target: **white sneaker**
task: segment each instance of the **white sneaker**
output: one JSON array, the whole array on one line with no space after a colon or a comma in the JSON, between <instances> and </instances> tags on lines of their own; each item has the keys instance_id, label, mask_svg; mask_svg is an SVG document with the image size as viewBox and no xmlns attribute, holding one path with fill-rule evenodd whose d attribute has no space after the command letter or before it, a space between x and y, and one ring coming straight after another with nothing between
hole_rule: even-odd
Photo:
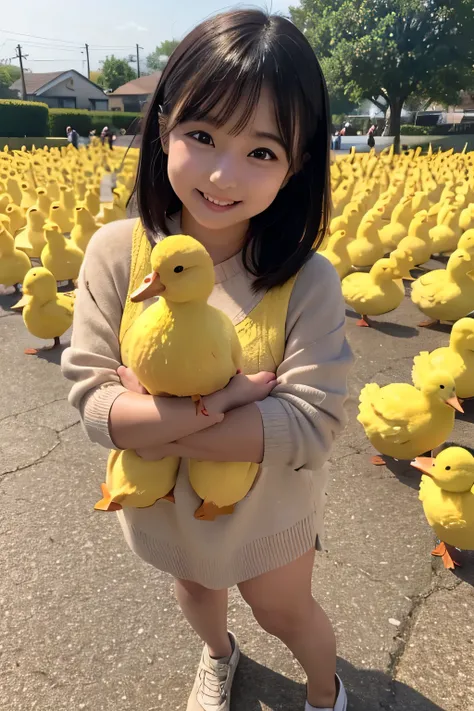
<instances>
[{"instance_id":1,"label":"white sneaker","mask_svg":"<svg viewBox=\"0 0 474 711\"><path fill-rule=\"evenodd\" d=\"M347 711L347 703L348 705L347 695L344 686L340 678L336 673L336 685L337 695L335 704L332 711ZM306 708L315 708L309 706L309 702L306 703Z\"/></svg>"},{"instance_id":2,"label":"white sneaker","mask_svg":"<svg viewBox=\"0 0 474 711\"><path fill-rule=\"evenodd\" d=\"M187 711L230 711L231 688L240 657L240 651L235 636L229 632L233 650L228 664L222 664L210 657L207 644L204 648L192 691L188 701Z\"/></svg>"},{"instance_id":3,"label":"white sneaker","mask_svg":"<svg viewBox=\"0 0 474 711\"><path fill-rule=\"evenodd\" d=\"M336 702L334 707L334 711L347 711L348 701L346 692L344 686L340 678L336 673L336 679L337 695Z\"/></svg>"}]
</instances>

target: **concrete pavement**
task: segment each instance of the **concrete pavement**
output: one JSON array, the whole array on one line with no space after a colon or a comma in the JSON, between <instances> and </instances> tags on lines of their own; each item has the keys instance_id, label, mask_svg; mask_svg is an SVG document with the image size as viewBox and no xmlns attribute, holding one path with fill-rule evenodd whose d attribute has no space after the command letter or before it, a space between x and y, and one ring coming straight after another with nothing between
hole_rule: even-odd
<instances>
[{"instance_id":1,"label":"concrete pavement","mask_svg":"<svg viewBox=\"0 0 474 711\"><path fill-rule=\"evenodd\" d=\"M200 652L200 645L177 610L170 577L144 564L126 548L115 516L92 511L104 473L106 453L86 440L76 414L66 402L69 385L60 375L58 351L36 357L22 355L24 347L38 343L26 332L20 315L8 310L15 298L0 296L0 498L2 514L0 518L0 700L4 711L184 711ZM334 450L326 520L326 553L318 555L314 575L314 593L331 617L338 636L340 671L350 694L350 711L474 711L474 557L469 554L462 572L448 573L429 554L435 540L417 499L418 473L409 467L375 468L368 463L371 448L355 418L359 390L372 379L381 384L410 379L411 360L417 352L446 344L448 329L424 330L415 327L421 316L407 298L399 310L378 319L376 329L356 329L354 315L348 314L348 334L358 362L351 380L350 423ZM237 592L231 591L230 626L239 637L244 655L236 679L232 711L302 711L304 704L304 676L283 645L260 630ZM457 418L454 438L462 444L472 443L474 409L471 405L464 418Z\"/></svg>"}]
</instances>

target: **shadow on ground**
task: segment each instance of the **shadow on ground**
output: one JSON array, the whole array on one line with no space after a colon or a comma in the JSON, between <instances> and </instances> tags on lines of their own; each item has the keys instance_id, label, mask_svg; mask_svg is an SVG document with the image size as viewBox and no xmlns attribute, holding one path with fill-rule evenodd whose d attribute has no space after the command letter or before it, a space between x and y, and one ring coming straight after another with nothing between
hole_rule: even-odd
<instances>
[{"instance_id":1,"label":"shadow on ground","mask_svg":"<svg viewBox=\"0 0 474 711\"><path fill-rule=\"evenodd\" d=\"M378 671L358 669L343 659L338 659L338 669L348 692L350 711L378 711L382 708L416 711L443 711L440 707L406 685L392 680L387 674ZM242 655L236 678L232 705L233 711L262 711L262 705L274 711L295 711L304 708L306 694L304 685L293 681L282 675ZM398 696L404 701L398 703Z\"/></svg>"}]
</instances>

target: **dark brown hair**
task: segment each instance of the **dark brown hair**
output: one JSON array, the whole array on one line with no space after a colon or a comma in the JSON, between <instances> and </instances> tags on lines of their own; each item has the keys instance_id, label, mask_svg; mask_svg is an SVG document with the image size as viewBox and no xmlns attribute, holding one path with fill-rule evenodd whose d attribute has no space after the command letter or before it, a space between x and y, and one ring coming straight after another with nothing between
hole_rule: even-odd
<instances>
[{"instance_id":1,"label":"dark brown hair","mask_svg":"<svg viewBox=\"0 0 474 711\"><path fill-rule=\"evenodd\" d=\"M327 228L329 209L329 105L325 82L316 56L303 34L287 19L257 10L238 10L217 15L205 21L188 34L175 50L167 63L149 107L143 131L139 165L135 188L140 216L145 227L151 233L159 231L167 234L166 217L181 206L168 180L167 157L162 148L160 137L160 114L166 117L168 132L181 121L200 120L211 114L221 126L235 116L235 132L242 130L253 114L263 85L269 88L274 102L276 117L293 175L268 208L251 219L250 227L243 249L243 259L247 270L255 276L254 288L270 288L284 283L299 270L315 247L319 245Z\"/></svg>"}]
</instances>

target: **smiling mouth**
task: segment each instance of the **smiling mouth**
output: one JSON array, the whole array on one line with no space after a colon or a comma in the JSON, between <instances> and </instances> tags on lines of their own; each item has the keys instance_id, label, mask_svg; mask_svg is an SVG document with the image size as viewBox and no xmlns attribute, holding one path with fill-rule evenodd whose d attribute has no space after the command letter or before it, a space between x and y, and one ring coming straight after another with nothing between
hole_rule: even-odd
<instances>
[{"instance_id":1,"label":"smiling mouth","mask_svg":"<svg viewBox=\"0 0 474 711\"><path fill-rule=\"evenodd\" d=\"M236 205L240 204L241 201L224 200L220 200L215 198L210 195L199 190L197 191L203 199L210 203L219 207L232 207Z\"/></svg>"}]
</instances>

